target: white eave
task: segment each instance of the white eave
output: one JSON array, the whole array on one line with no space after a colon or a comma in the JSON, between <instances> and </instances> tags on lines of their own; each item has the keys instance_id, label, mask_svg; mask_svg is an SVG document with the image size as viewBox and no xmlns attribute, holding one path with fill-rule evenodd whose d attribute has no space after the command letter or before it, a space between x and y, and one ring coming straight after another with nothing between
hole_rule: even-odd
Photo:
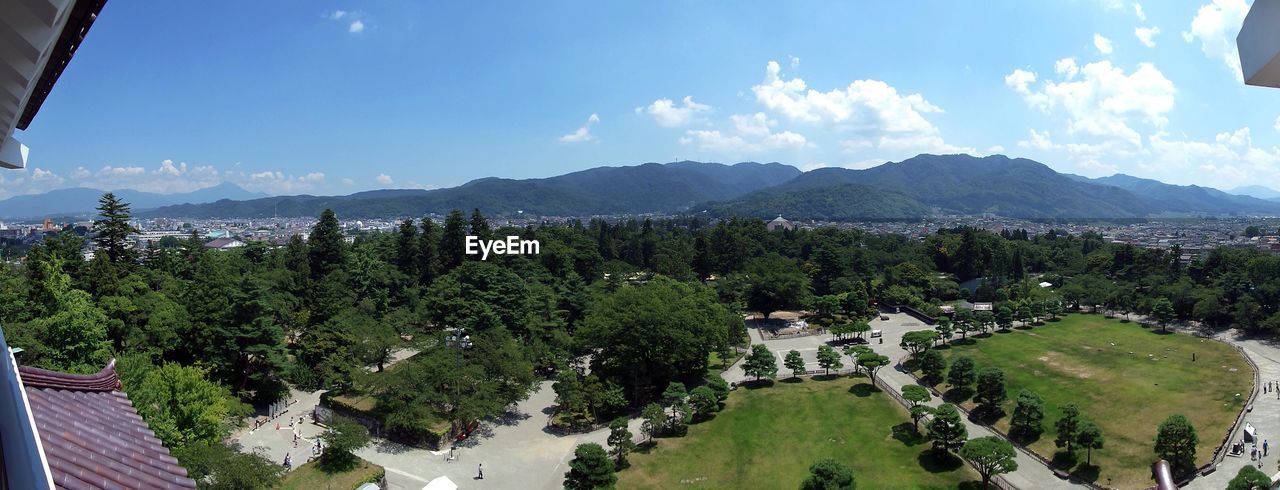
<instances>
[{"instance_id":1,"label":"white eave","mask_svg":"<svg viewBox=\"0 0 1280 490\"><path fill-rule=\"evenodd\" d=\"M55 50L77 0L0 0L0 168L20 169L25 167L28 149L14 138L14 133L27 110L51 59L56 59Z\"/></svg>"},{"instance_id":2,"label":"white eave","mask_svg":"<svg viewBox=\"0 0 1280 490\"><path fill-rule=\"evenodd\" d=\"M1243 78L1247 85L1267 87L1280 87L1280 0L1255 0L1250 9L1236 38Z\"/></svg>"}]
</instances>

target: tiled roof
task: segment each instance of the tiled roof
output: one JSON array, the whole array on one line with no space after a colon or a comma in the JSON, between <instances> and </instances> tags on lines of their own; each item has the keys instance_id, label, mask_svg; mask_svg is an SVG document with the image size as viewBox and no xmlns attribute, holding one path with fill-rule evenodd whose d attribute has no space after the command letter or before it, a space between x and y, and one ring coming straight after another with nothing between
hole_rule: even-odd
<instances>
[{"instance_id":1,"label":"tiled roof","mask_svg":"<svg viewBox=\"0 0 1280 490\"><path fill-rule=\"evenodd\" d=\"M100 373L89 375L76 375L23 366L19 370L55 486L68 489L195 489L196 485L134 409L126 394L120 390L120 383L112 361Z\"/></svg>"}]
</instances>

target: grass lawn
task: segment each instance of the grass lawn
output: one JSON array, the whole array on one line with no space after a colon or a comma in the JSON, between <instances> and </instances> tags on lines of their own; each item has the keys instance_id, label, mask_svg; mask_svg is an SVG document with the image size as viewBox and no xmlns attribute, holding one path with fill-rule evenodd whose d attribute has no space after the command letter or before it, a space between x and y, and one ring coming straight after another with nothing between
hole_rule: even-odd
<instances>
[{"instance_id":1,"label":"grass lawn","mask_svg":"<svg viewBox=\"0 0 1280 490\"><path fill-rule=\"evenodd\" d=\"M959 354L973 357L979 369L990 365L1004 369L1009 395L1004 407L1006 414L1011 412L1018 392L1025 387L1045 399L1045 433L1029 445L1031 449L1080 475L1110 487L1141 488L1151 485L1149 465L1154 461L1153 443L1159 423L1171 414L1183 414L1191 420L1199 437L1197 465L1208 462L1231 423L1235 420L1252 388L1252 370L1243 358L1227 344L1183 334L1162 333L1158 328L1148 328L1099 315L1076 314L1029 329L1017 329L940 350L949 359ZM1082 452L1074 463L1055 447L1053 423L1060 417L1060 406L1077 403L1082 417L1098 424L1105 438L1105 448L1093 452L1093 467L1086 467ZM1010 418L1006 415L994 423L997 428L1007 432Z\"/></svg>"},{"instance_id":2,"label":"grass lawn","mask_svg":"<svg viewBox=\"0 0 1280 490\"><path fill-rule=\"evenodd\" d=\"M885 394L872 390L865 379L840 378L832 380L807 380L798 383L778 382L771 387L735 390L724 409L713 419L691 426L685 437L658 439L656 447L630 456L631 467L620 472L618 488L768 488L795 489L807 477L809 465L828 456L852 468L859 488L950 488L979 479L976 473L954 456L938 462L933 456L928 441L914 432L907 411Z\"/></svg>"},{"instance_id":3,"label":"grass lawn","mask_svg":"<svg viewBox=\"0 0 1280 490\"><path fill-rule=\"evenodd\" d=\"M382 467L361 459L353 470L346 472L331 474L325 472L318 467L319 460L310 462L287 474L281 484L281 488L287 490L316 490L320 489L349 490L355 489L359 485L366 482L383 471Z\"/></svg>"}]
</instances>

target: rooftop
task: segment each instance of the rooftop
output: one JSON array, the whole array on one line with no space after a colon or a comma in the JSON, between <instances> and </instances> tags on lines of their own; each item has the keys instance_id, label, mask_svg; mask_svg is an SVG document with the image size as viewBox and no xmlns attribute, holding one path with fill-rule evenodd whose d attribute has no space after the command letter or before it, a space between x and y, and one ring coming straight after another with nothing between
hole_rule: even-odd
<instances>
[{"instance_id":1,"label":"rooftop","mask_svg":"<svg viewBox=\"0 0 1280 490\"><path fill-rule=\"evenodd\" d=\"M120 383L113 360L100 372L90 375L76 375L23 366L18 368L54 484L57 488L78 489L112 488L195 489L195 483L156 437L135 409L125 393L120 390Z\"/></svg>"}]
</instances>

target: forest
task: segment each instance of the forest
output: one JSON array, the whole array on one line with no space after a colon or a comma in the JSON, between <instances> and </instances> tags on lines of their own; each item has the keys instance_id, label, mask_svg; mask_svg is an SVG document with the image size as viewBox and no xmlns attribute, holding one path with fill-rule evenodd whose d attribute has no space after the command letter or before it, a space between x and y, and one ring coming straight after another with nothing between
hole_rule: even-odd
<instances>
[{"instance_id":1,"label":"forest","mask_svg":"<svg viewBox=\"0 0 1280 490\"><path fill-rule=\"evenodd\" d=\"M1042 297L1047 281L1069 309L1084 306L1261 331L1280 330L1280 257L1242 249L1217 249L1203 259L1180 264L1178 250L1154 250L1104 242L1099 234L1071 235L1055 231L1031 237L1023 230L943 229L922 240L834 227L769 232L761 220L732 218L711 222L696 218L574 222L521 228L495 227L479 212L452 211L443 220L405 219L394 232L349 232L332 211L323 211L306 240L297 235L280 248L260 241L229 251L208 250L199 236L141 249L132 247L129 205L107 193L99 204L100 215L87 237L69 230L31 248L18 260L0 264L0 317L8 344L22 349L21 364L81 373L95 372L116 358L125 390L158 436L200 481L279 478L273 464L220 442L256 408L286 396L289 387L371 397L386 428L411 439L498 415L545 380L556 380L558 402L584 423L597 424L639 410L675 381L700 384L712 358L728 359L746 342L742 313L810 309L822 320L869 318L876 305L910 305L934 315L942 303L961 299L1002 302ZM513 235L541 242L541 254L480 257L462 253L466 235L488 238ZM973 292L959 285L976 277L984 279ZM83 259L87 239L95 246L92 260ZM394 365L396 352L415 352Z\"/></svg>"}]
</instances>

